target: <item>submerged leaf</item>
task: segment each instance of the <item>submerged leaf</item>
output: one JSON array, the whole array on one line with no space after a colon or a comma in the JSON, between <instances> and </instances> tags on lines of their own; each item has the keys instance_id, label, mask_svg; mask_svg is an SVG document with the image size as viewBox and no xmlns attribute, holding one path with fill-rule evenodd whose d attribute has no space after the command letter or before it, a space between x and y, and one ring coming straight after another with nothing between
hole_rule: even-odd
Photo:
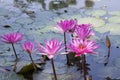
<instances>
[{"instance_id":1,"label":"submerged leaf","mask_svg":"<svg viewBox=\"0 0 120 80\"><path fill-rule=\"evenodd\" d=\"M34 70L34 68L32 64L31 62L31 64L27 64L21 68L21 70L17 73L22 74L26 73L32 70Z\"/></svg>"}]
</instances>

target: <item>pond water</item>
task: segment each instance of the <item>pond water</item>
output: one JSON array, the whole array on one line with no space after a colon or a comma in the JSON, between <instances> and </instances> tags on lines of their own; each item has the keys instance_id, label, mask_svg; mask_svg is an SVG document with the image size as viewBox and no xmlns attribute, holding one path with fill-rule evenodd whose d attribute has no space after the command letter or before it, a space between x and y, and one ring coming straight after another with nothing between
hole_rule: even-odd
<instances>
[{"instance_id":1,"label":"pond water","mask_svg":"<svg viewBox=\"0 0 120 80\"><path fill-rule=\"evenodd\" d=\"M66 19L77 19L79 24L80 23L91 23L93 26L96 35L92 38L96 40L99 45L99 49L97 49L98 54L94 55L87 55L87 63L90 64L89 67L90 68L89 75L92 75L93 80L120 80L120 48L119 50L120 44L120 9L119 0L0 0L0 35L1 35L12 32L19 32L23 34L25 36L23 41L15 45L15 46L18 50L16 51L20 58L20 62L18 64L18 72L20 67L21 70L21 65L24 65L30 63L30 61L27 54L26 53L22 51L20 44L26 40L36 41L36 43L42 42L40 43L42 43L47 39L53 38L57 38L62 41L63 39L63 35L58 33L54 28L54 27L58 21ZM66 60L64 55L60 56L59 55L55 57L55 65L58 77L58 80L83 80L82 76L82 74L80 78L80 73L75 66L67 67L66 64L65 60ZM0 41L0 65L1 67L5 67L10 70L12 70L15 63L13 56L13 52L11 49L11 45L2 43ZM52 72L51 65L48 61L44 67L44 70L34 74L33 76L33 80L52 80ZM104 64L106 61L107 49L106 44L105 46L106 35L108 35L110 39L111 43L111 47L110 54L109 62L105 67ZM34 53L33 58L36 62L39 62L41 57ZM2 80L7 80L9 79L5 79L5 74L4 77L0 76ZM17 75L12 79L10 80L16 80ZM111 79L106 79L108 77ZM13 72L12 75L14 75ZM12 76L7 76L10 77Z\"/></svg>"}]
</instances>

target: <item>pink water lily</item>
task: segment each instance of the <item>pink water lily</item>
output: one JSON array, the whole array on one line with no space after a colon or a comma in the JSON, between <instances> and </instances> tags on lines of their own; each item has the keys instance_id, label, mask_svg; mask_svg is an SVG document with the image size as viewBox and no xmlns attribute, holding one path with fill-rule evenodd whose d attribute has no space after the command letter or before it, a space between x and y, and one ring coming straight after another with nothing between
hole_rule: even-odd
<instances>
[{"instance_id":1,"label":"pink water lily","mask_svg":"<svg viewBox=\"0 0 120 80\"><path fill-rule=\"evenodd\" d=\"M10 44L16 43L21 40L22 40L22 35L19 33L10 33L8 34L4 34L6 35L1 36L1 41L8 43L12 43Z\"/></svg>"},{"instance_id":2,"label":"pink water lily","mask_svg":"<svg viewBox=\"0 0 120 80\"><path fill-rule=\"evenodd\" d=\"M62 42L58 42L58 40L56 39L50 39L52 40L48 40L45 44L46 44L45 48L43 45L39 44L38 50L43 53L41 53L39 54L45 55L50 59L52 59L54 56L56 54L61 50Z\"/></svg>"},{"instance_id":3,"label":"pink water lily","mask_svg":"<svg viewBox=\"0 0 120 80\"><path fill-rule=\"evenodd\" d=\"M80 39L83 40L87 39L88 38L93 35L94 35L94 33L91 27L91 24L79 24L81 25L77 25L75 32Z\"/></svg>"},{"instance_id":4,"label":"pink water lily","mask_svg":"<svg viewBox=\"0 0 120 80\"><path fill-rule=\"evenodd\" d=\"M62 20L59 22L58 22L56 27L55 28L55 29L60 31L63 32L73 32L75 28L75 27L77 24L77 20L69 19L71 20Z\"/></svg>"},{"instance_id":5,"label":"pink water lily","mask_svg":"<svg viewBox=\"0 0 120 80\"><path fill-rule=\"evenodd\" d=\"M68 46L71 52L75 52L75 57L80 56L83 54L91 54L96 53L94 51L97 47L98 49L98 45L96 45L95 41L91 40L85 40L75 39L73 40L72 40L69 46Z\"/></svg>"},{"instance_id":6,"label":"pink water lily","mask_svg":"<svg viewBox=\"0 0 120 80\"><path fill-rule=\"evenodd\" d=\"M8 33L10 34L6 34L2 36L1 37L1 41L3 42L12 44L12 46L14 53L16 57L16 61L18 59L14 45L14 43L16 43L21 40L22 40L22 35L19 33Z\"/></svg>"},{"instance_id":7,"label":"pink water lily","mask_svg":"<svg viewBox=\"0 0 120 80\"><path fill-rule=\"evenodd\" d=\"M23 50L27 52L28 53L29 53L30 58L34 69L36 72L37 69L35 64L32 58L31 52L32 53L34 49L34 43L30 42L31 41L27 41L23 43L22 46Z\"/></svg>"},{"instance_id":8,"label":"pink water lily","mask_svg":"<svg viewBox=\"0 0 120 80\"><path fill-rule=\"evenodd\" d=\"M23 43L22 46L23 50L29 53L31 53L34 49L34 43L30 42L31 41L27 41Z\"/></svg>"}]
</instances>

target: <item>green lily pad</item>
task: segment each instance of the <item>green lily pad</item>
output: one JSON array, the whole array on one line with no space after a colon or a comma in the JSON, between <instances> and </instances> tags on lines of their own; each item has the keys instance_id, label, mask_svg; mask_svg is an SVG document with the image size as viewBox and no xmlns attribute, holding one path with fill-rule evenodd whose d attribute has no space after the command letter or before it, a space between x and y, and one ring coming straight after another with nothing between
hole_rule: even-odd
<instances>
[{"instance_id":1,"label":"green lily pad","mask_svg":"<svg viewBox=\"0 0 120 80\"><path fill-rule=\"evenodd\" d=\"M33 20L31 18L27 17L23 17L18 19L14 22L21 24L29 24L33 22Z\"/></svg>"},{"instance_id":2,"label":"green lily pad","mask_svg":"<svg viewBox=\"0 0 120 80\"><path fill-rule=\"evenodd\" d=\"M54 20L55 23L60 21L61 20L65 20L61 17L57 17L58 18L54 18L53 22Z\"/></svg>"},{"instance_id":3,"label":"green lily pad","mask_svg":"<svg viewBox=\"0 0 120 80\"><path fill-rule=\"evenodd\" d=\"M44 23L40 22L34 22L33 24L29 25L24 25L24 28L31 29L37 29L42 28L46 25Z\"/></svg>"},{"instance_id":4,"label":"green lily pad","mask_svg":"<svg viewBox=\"0 0 120 80\"><path fill-rule=\"evenodd\" d=\"M21 59L27 61L31 62L31 60L29 54L26 52L21 53L22 56ZM32 55L32 59L35 60L39 60L40 58L41 57L33 52L31 55Z\"/></svg>"},{"instance_id":5,"label":"green lily pad","mask_svg":"<svg viewBox=\"0 0 120 80\"><path fill-rule=\"evenodd\" d=\"M74 71L69 73L61 74L60 75L57 75L58 80L78 80L82 78L82 76L79 71L74 72ZM33 78L34 80L39 80L39 79L42 79L42 80L54 80L54 75L53 74L47 74L47 73L40 73L41 72L38 73L33 75ZM80 76L75 76L79 74ZM72 70L68 70L68 72ZM70 68L69 68L70 69ZM81 76L81 77L80 77Z\"/></svg>"},{"instance_id":6,"label":"green lily pad","mask_svg":"<svg viewBox=\"0 0 120 80\"><path fill-rule=\"evenodd\" d=\"M0 8L0 16L5 16L9 15L10 11L9 13L9 10L2 8Z\"/></svg>"},{"instance_id":7,"label":"green lily pad","mask_svg":"<svg viewBox=\"0 0 120 80\"><path fill-rule=\"evenodd\" d=\"M2 56L0 58L0 66L10 66L14 65L15 61L15 57L14 56L10 57L11 56L6 57Z\"/></svg>"},{"instance_id":8,"label":"green lily pad","mask_svg":"<svg viewBox=\"0 0 120 80\"><path fill-rule=\"evenodd\" d=\"M0 72L0 80L25 80L23 76L21 75L19 75L13 72Z\"/></svg>"},{"instance_id":9,"label":"green lily pad","mask_svg":"<svg viewBox=\"0 0 120 80\"><path fill-rule=\"evenodd\" d=\"M39 42L42 43L44 43L44 41L55 38L56 39L61 40L59 41L63 41L63 36L59 33L47 32L49 33L45 33L41 35L40 36Z\"/></svg>"},{"instance_id":10,"label":"green lily pad","mask_svg":"<svg viewBox=\"0 0 120 80\"><path fill-rule=\"evenodd\" d=\"M96 28L95 27L95 31L98 31L100 33L104 33L110 31L110 35L120 35L119 33L120 31L119 32L120 28L120 24L110 23L106 24L104 27Z\"/></svg>"},{"instance_id":11,"label":"green lily pad","mask_svg":"<svg viewBox=\"0 0 120 80\"><path fill-rule=\"evenodd\" d=\"M3 66L6 61L5 58L0 58L0 66Z\"/></svg>"},{"instance_id":12,"label":"green lily pad","mask_svg":"<svg viewBox=\"0 0 120 80\"><path fill-rule=\"evenodd\" d=\"M110 17L108 20L109 22L114 23L120 23L120 16L112 16L114 17Z\"/></svg>"},{"instance_id":13,"label":"green lily pad","mask_svg":"<svg viewBox=\"0 0 120 80\"><path fill-rule=\"evenodd\" d=\"M111 15L114 16L120 16L120 11L113 11L108 13Z\"/></svg>"},{"instance_id":14,"label":"green lily pad","mask_svg":"<svg viewBox=\"0 0 120 80\"><path fill-rule=\"evenodd\" d=\"M78 21L79 24L88 24L89 23L93 25L93 27L100 27L104 26L105 22L105 21L99 18L95 18L90 17L86 18L79 18Z\"/></svg>"},{"instance_id":15,"label":"green lily pad","mask_svg":"<svg viewBox=\"0 0 120 80\"><path fill-rule=\"evenodd\" d=\"M107 13L106 12L105 10L95 10L91 11L88 11L84 13L88 15L90 16L93 16L98 17L103 16Z\"/></svg>"},{"instance_id":16,"label":"green lily pad","mask_svg":"<svg viewBox=\"0 0 120 80\"><path fill-rule=\"evenodd\" d=\"M98 32L103 34L104 33L110 31L109 27L97 27L99 28L94 28L94 30Z\"/></svg>"},{"instance_id":17,"label":"green lily pad","mask_svg":"<svg viewBox=\"0 0 120 80\"><path fill-rule=\"evenodd\" d=\"M79 14L71 13L73 14L64 14L60 15L61 18L66 19L77 19L81 18L80 12Z\"/></svg>"},{"instance_id":18,"label":"green lily pad","mask_svg":"<svg viewBox=\"0 0 120 80\"><path fill-rule=\"evenodd\" d=\"M56 32L55 28L54 30L54 24L53 26L51 25L52 26L47 26L39 30L39 31L44 33L47 32L53 31Z\"/></svg>"},{"instance_id":19,"label":"green lily pad","mask_svg":"<svg viewBox=\"0 0 120 80\"><path fill-rule=\"evenodd\" d=\"M120 25L119 24L109 23L111 24L106 24L105 27L108 27L110 30L110 34L113 35L120 35L119 33Z\"/></svg>"}]
</instances>

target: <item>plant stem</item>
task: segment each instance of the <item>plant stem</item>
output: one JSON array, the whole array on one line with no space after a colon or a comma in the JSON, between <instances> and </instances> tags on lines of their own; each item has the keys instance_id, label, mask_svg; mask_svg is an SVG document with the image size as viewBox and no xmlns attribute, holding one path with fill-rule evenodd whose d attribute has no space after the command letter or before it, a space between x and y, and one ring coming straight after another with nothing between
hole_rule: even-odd
<instances>
[{"instance_id":1,"label":"plant stem","mask_svg":"<svg viewBox=\"0 0 120 80\"><path fill-rule=\"evenodd\" d=\"M72 41L74 40L73 37L74 37L72 33L71 35Z\"/></svg>"},{"instance_id":2,"label":"plant stem","mask_svg":"<svg viewBox=\"0 0 120 80\"><path fill-rule=\"evenodd\" d=\"M35 71L37 71L35 64L32 58L31 53L28 53L32 62L32 64L34 68Z\"/></svg>"},{"instance_id":3,"label":"plant stem","mask_svg":"<svg viewBox=\"0 0 120 80\"><path fill-rule=\"evenodd\" d=\"M64 31L64 40L65 52L67 53L67 49L66 40L66 33ZM71 65L70 64L68 53L67 55L66 53L67 65Z\"/></svg>"},{"instance_id":4,"label":"plant stem","mask_svg":"<svg viewBox=\"0 0 120 80\"><path fill-rule=\"evenodd\" d=\"M52 66L54 75L54 79L57 80L57 78L55 70L53 58L52 57L51 62Z\"/></svg>"},{"instance_id":5,"label":"plant stem","mask_svg":"<svg viewBox=\"0 0 120 80\"><path fill-rule=\"evenodd\" d=\"M108 64L110 55L110 48L108 48L108 52L107 59L106 63L103 64L106 66Z\"/></svg>"},{"instance_id":6,"label":"plant stem","mask_svg":"<svg viewBox=\"0 0 120 80\"><path fill-rule=\"evenodd\" d=\"M110 56L110 48L108 48L108 59Z\"/></svg>"},{"instance_id":7,"label":"plant stem","mask_svg":"<svg viewBox=\"0 0 120 80\"><path fill-rule=\"evenodd\" d=\"M18 61L16 59L14 66L13 71L16 72L17 66Z\"/></svg>"},{"instance_id":8,"label":"plant stem","mask_svg":"<svg viewBox=\"0 0 120 80\"><path fill-rule=\"evenodd\" d=\"M13 42L12 44L13 50L17 61L17 59L18 59L15 48Z\"/></svg>"},{"instance_id":9,"label":"plant stem","mask_svg":"<svg viewBox=\"0 0 120 80\"><path fill-rule=\"evenodd\" d=\"M84 80L88 80L86 78L86 71L85 66L86 60L85 59L85 55L83 53L82 58L82 66L84 78Z\"/></svg>"}]
</instances>

